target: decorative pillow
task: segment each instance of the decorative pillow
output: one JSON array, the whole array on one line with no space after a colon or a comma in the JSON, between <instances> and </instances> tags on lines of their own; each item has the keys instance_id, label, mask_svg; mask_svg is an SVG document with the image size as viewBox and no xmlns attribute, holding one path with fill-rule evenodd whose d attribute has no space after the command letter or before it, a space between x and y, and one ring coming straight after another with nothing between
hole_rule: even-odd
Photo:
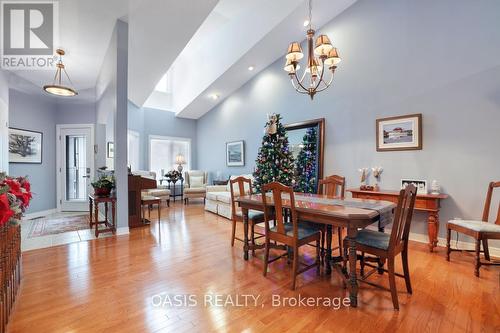
<instances>
[{"instance_id":1,"label":"decorative pillow","mask_svg":"<svg viewBox=\"0 0 500 333\"><path fill-rule=\"evenodd\" d=\"M204 187L203 176L191 176L189 177L190 187L193 188L199 188Z\"/></svg>"}]
</instances>

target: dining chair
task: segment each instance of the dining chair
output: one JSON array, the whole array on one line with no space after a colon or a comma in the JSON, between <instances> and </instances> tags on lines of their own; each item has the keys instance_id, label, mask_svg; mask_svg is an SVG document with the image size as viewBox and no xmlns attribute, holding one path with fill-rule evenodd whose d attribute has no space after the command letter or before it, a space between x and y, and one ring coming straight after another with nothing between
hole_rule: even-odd
<instances>
[{"instance_id":1,"label":"dining chair","mask_svg":"<svg viewBox=\"0 0 500 333\"><path fill-rule=\"evenodd\" d=\"M262 200L264 208L264 217L266 230L265 235L265 248L264 269L263 276L267 275L268 264L288 255L288 251L284 254L269 260L269 252L271 248L284 249L280 245L271 243L271 241L283 244L293 249L293 263L292 267L293 273L292 290L296 290L296 276L312 268L316 267L316 272L319 276L320 270L320 231L316 228L310 227L306 224L301 224L298 222L293 189L277 182L273 182L262 186ZM316 242L316 258L315 262L299 269L299 247L306 245L314 241ZM283 213L285 206L289 212L289 217L292 223L286 223L286 218ZM272 201L267 196L267 192L272 192ZM274 226L270 225L270 220L274 220ZM283 196L290 198L284 200Z\"/></svg>"},{"instance_id":2,"label":"dining chair","mask_svg":"<svg viewBox=\"0 0 500 333\"><path fill-rule=\"evenodd\" d=\"M500 239L500 202L498 209L495 222L493 223L488 223L490 212L492 198L494 189L500 188L500 180L489 184L481 221L467 220L462 220L456 219L448 221L447 226L447 261L450 261L450 253L453 251L471 251L469 250L452 249L450 245L451 232L452 230L473 237L475 240L475 250L470 250L475 252L475 268L474 272L477 277L479 277L479 270L482 265L500 265L500 262L492 262L490 258L488 244L488 239ZM480 258L480 252L484 253L485 260L490 262L482 262ZM483 245L483 251L480 250L481 242Z\"/></svg>"},{"instance_id":3,"label":"dining chair","mask_svg":"<svg viewBox=\"0 0 500 333\"><path fill-rule=\"evenodd\" d=\"M336 198L343 199L345 198L345 177L340 176L336 175L332 175L319 180L318 187L318 194L321 194ZM331 226L322 224L317 224L321 229L321 256L324 260L325 250L325 242L331 245L332 239L332 232L328 233L328 228L331 228ZM342 227L338 227L337 230L339 246L331 250L339 249L340 254L342 254Z\"/></svg>"},{"instance_id":4,"label":"dining chair","mask_svg":"<svg viewBox=\"0 0 500 333\"><path fill-rule=\"evenodd\" d=\"M370 272L361 277L361 281L365 282L371 285L385 289L385 288L370 282L364 280L376 271L388 272L391 295L394 309L399 310L399 305L395 280L396 276L404 278L408 294L412 294L412 290L409 272L408 259L408 242L410 227L412 219L416 196L416 187L409 184L406 188L401 190L398 199L398 203L395 211L392 229L390 235L383 232L365 229L358 231L357 235L353 240L356 245L356 250L364 253L359 257L362 263L364 262L364 254L370 254L387 262L387 269L366 263L366 265L373 268ZM396 255L401 254L404 275L396 273L394 268ZM348 236L344 240L344 256L347 257L347 249L351 244L351 240Z\"/></svg>"},{"instance_id":5,"label":"dining chair","mask_svg":"<svg viewBox=\"0 0 500 333\"><path fill-rule=\"evenodd\" d=\"M230 186L231 200L232 210L231 214L232 218L232 231L231 246L234 246L235 239L244 242L244 240L236 237L236 224L239 222L243 222L243 215L241 209L237 208L236 199L240 196L250 194L252 193L252 183L250 179L242 176L240 176L229 180ZM260 233L256 233L260 236L255 237L255 227L256 225L264 222L264 213L259 211L253 210L249 210L248 215L248 222L250 226L251 234L251 240L253 247L255 244L255 240L264 237L264 234ZM255 249L252 249L252 254L255 255ZM235 183L237 186L237 191L235 191Z\"/></svg>"}]
</instances>

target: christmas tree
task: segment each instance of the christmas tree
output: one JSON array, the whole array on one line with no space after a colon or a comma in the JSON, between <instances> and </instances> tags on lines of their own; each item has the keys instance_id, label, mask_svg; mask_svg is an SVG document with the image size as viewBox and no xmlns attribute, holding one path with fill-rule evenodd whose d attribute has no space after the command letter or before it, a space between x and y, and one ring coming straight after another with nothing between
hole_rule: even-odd
<instances>
[{"instance_id":1,"label":"christmas tree","mask_svg":"<svg viewBox=\"0 0 500 333\"><path fill-rule=\"evenodd\" d=\"M308 128L303 138L302 147L297 157L295 168L295 181L294 190L298 192L309 193L316 193L317 180L316 173L317 137L317 132L316 128Z\"/></svg>"},{"instance_id":2,"label":"christmas tree","mask_svg":"<svg viewBox=\"0 0 500 333\"><path fill-rule=\"evenodd\" d=\"M265 126L266 130L262 141L262 145L258 153L254 175L255 180L254 183L257 192L260 192L262 185L275 181L280 182L285 185L292 185L294 169L294 160L291 152L289 148L288 138L284 127L281 123L281 116L278 114L274 114L268 117L268 121Z\"/></svg>"}]
</instances>

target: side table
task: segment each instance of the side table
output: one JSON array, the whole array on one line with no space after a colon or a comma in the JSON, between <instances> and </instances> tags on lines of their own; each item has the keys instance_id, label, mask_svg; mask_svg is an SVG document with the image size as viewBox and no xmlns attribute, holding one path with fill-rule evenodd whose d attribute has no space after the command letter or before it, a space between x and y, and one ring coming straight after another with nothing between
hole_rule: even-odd
<instances>
[{"instance_id":1,"label":"side table","mask_svg":"<svg viewBox=\"0 0 500 333\"><path fill-rule=\"evenodd\" d=\"M184 180L182 177L177 179L165 178L160 180L160 185L164 181L166 181L168 185L167 186L168 189L171 190L170 197L172 197L174 202L175 202L176 197L181 197L181 201L182 203L184 192L183 194L184 186ZM178 194L177 189L177 188L176 184L180 181L180 190Z\"/></svg>"},{"instance_id":2,"label":"side table","mask_svg":"<svg viewBox=\"0 0 500 333\"><path fill-rule=\"evenodd\" d=\"M214 186L221 185L227 185L228 181L229 180L213 180L213 182L212 182Z\"/></svg>"},{"instance_id":3,"label":"side table","mask_svg":"<svg viewBox=\"0 0 500 333\"><path fill-rule=\"evenodd\" d=\"M90 230L95 225L95 235L97 239L99 233L106 232L110 232L116 233L116 196L98 196L94 194L90 194L88 198L89 200L89 220ZM105 210L104 215L104 220L99 221L99 204L103 202ZM109 204L111 204L111 208L112 212L111 221L108 220L108 216ZM103 224L107 227L103 229L99 229L99 224Z\"/></svg>"}]
</instances>

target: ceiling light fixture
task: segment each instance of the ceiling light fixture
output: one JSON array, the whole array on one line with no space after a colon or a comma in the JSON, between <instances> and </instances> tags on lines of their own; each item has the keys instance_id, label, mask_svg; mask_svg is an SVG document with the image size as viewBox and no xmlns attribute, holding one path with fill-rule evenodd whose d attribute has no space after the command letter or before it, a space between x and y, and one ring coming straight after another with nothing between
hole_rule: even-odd
<instances>
[{"instance_id":1,"label":"ceiling light fixture","mask_svg":"<svg viewBox=\"0 0 500 333\"><path fill-rule=\"evenodd\" d=\"M286 56L286 62L284 70L287 71L294 89L298 92L304 94L308 94L312 100L315 94L326 89L331 85L337 64L341 61L336 48L332 46L330 39L325 35L317 36L315 48L313 42L315 32L312 28L312 0L309 0L309 18L308 22L309 28L307 31L307 42L308 48L306 68L300 78L297 75L297 71L300 69L299 62L304 56L299 42L294 42L290 43ZM327 83L324 77L326 66L331 72L331 76Z\"/></svg>"},{"instance_id":2,"label":"ceiling light fixture","mask_svg":"<svg viewBox=\"0 0 500 333\"><path fill-rule=\"evenodd\" d=\"M253 71L255 69L254 66L249 66L248 69L249 71Z\"/></svg>"},{"instance_id":3,"label":"ceiling light fixture","mask_svg":"<svg viewBox=\"0 0 500 333\"><path fill-rule=\"evenodd\" d=\"M71 80L65 69L65 67L62 60L62 56L65 55L65 51L61 49L57 49L56 52L59 56L59 60L56 64L57 70L56 68L56 73L52 84L43 86L43 90L51 94L59 96L70 97L78 95L77 91L70 87L62 85L62 74L63 70L70 84L73 85Z\"/></svg>"},{"instance_id":4,"label":"ceiling light fixture","mask_svg":"<svg viewBox=\"0 0 500 333\"><path fill-rule=\"evenodd\" d=\"M304 27L307 27L310 23L310 21L309 20L305 20L303 24Z\"/></svg>"},{"instance_id":5,"label":"ceiling light fixture","mask_svg":"<svg viewBox=\"0 0 500 333\"><path fill-rule=\"evenodd\" d=\"M217 94L211 94L210 97L212 100L217 100L219 97L219 95Z\"/></svg>"}]
</instances>

